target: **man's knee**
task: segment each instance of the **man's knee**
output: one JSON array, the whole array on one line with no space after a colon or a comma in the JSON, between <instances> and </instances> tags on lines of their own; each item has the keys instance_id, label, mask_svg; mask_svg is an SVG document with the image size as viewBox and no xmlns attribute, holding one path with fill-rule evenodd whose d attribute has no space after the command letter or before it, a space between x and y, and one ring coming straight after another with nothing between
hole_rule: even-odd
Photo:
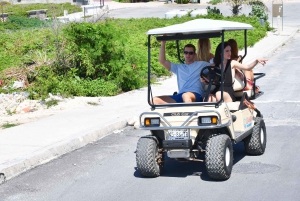
<instances>
[{"instance_id":1,"label":"man's knee","mask_svg":"<svg viewBox=\"0 0 300 201\"><path fill-rule=\"evenodd\" d=\"M195 102L196 98L194 93L188 92L187 92L183 94L182 97L184 102Z\"/></svg>"},{"instance_id":2,"label":"man's knee","mask_svg":"<svg viewBox=\"0 0 300 201\"><path fill-rule=\"evenodd\" d=\"M176 103L176 101L170 97L168 96L157 96L159 97L154 97L153 100L153 104L163 104L172 103Z\"/></svg>"},{"instance_id":3,"label":"man's knee","mask_svg":"<svg viewBox=\"0 0 300 201\"><path fill-rule=\"evenodd\" d=\"M154 97L151 101L150 99L151 104L162 104L162 99L159 97Z\"/></svg>"}]
</instances>

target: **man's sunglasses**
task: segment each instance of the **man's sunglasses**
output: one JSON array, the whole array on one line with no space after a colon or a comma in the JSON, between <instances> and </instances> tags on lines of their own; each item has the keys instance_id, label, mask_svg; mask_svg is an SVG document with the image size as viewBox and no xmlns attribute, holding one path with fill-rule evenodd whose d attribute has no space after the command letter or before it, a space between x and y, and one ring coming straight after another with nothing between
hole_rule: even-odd
<instances>
[{"instance_id":1,"label":"man's sunglasses","mask_svg":"<svg viewBox=\"0 0 300 201\"><path fill-rule=\"evenodd\" d=\"M195 53L193 52L184 51L183 53L186 54L193 55Z\"/></svg>"}]
</instances>

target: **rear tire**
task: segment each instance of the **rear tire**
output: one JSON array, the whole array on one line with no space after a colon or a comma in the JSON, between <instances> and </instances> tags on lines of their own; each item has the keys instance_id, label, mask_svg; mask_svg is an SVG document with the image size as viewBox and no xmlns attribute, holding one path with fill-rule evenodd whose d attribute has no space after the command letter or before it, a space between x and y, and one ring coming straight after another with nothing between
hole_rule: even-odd
<instances>
[{"instance_id":1,"label":"rear tire","mask_svg":"<svg viewBox=\"0 0 300 201\"><path fill-rule=\"evenodd\" d=\"M226 179L230 178L231 173L233 164L233 149L231 140L228 135L224 134L214 136L209 139L206 146L205 161L205 163L209 177L213 179L222 180L226 180Z\"/></svg>"},{"instance_id":2,"label":"rear tire","mask_svg":"<svg viewBox=\"0 0 300 201\"><path fill-rule=\"evenodd\" d=\"M256 117L255 120L255 124L253 128L252 134L245 138L244 143L245 149L247 154L252 155L260 155L264 153L265 151L267 139L266 130L265 124L263 118L259 117Z\"/></svg>"},{"instance_id":3,"label":"rear tire","mask_svg":"<svg viewBox=\"0 0 300 201\"><path fill-rule=\"evenodd\" d=\"M158 141L156 137L152 136L145 136L140 138L137 144L136 157L137 168L143 176L150 177L155 177L160 176L162 170L163 164L162 166L163 152L161 156L158 151ZM159 159L162 162L158 163Z\"/></svg>"}]
</instances>

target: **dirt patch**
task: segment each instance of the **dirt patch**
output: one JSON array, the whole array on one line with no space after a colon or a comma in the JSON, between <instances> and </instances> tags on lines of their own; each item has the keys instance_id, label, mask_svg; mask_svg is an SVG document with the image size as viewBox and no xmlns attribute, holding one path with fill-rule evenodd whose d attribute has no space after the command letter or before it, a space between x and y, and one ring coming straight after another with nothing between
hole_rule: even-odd
<instances>
[{"instance_id":1,"label":"dirt patch","mask_svg":"<svg viewBox=\"0 0 300 201\"><path fill-rule=\"evenodd\" d=\"M80 97L68 98L57 100L57 105L47 105L45 101L23 99L16 101L11 99L14 97L12 96L9 97L12 98L7 101L3 100L5 98L2 98L2 103L0 105L0 130L4 129L2 125L14 124L18 125L38 120L39 119L53 115L61 112L78 108L89 107L94 107L102 104L102 101L100 97Z\"/></svg>"}]
</instances>

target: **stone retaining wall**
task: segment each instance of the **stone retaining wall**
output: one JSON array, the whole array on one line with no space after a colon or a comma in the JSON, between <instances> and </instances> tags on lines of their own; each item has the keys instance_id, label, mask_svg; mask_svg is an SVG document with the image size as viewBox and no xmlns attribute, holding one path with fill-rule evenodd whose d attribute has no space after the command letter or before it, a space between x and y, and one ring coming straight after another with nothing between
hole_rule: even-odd
<instances>
[{"instance_id":1,"label":"stone retaining wall","mask_svg":"<svg viewBox=\"0 0 300 201\"><path fill-rule=\"evenodd\" d=\"M33 10L27 11L29 19L30 18L39 18L41 20L45 20L47 17L47 11L49 10L45 9L40 9L42 10Z\"/></svg>"},{"instance_id":2,"label":"stone retaining wall","mask_svg":"<svg viewBox=\"0 0 300 201\"><path fill-rule=\"evenodd\" d=\"M8 17L8 13L4 13L2 14L4 15L0 14L0 18L1 22L5 21L4 22L6 21Z\"/></svg>"},{"instance_id":3,"label":"stone retaining wall","mask_svg":"<svg viewBox=\"0 0 300 201\"><path fill-rule=\"evenodd\" d=\"M13 3L16 4L26 4L41 3L69 3L67 2L71 3L75 3L73 2L75 1L76 4L76 0L17 0L13 0ZM7 0L5 1L12 2L8 0Z\"/></svg>"}]
</instances>

